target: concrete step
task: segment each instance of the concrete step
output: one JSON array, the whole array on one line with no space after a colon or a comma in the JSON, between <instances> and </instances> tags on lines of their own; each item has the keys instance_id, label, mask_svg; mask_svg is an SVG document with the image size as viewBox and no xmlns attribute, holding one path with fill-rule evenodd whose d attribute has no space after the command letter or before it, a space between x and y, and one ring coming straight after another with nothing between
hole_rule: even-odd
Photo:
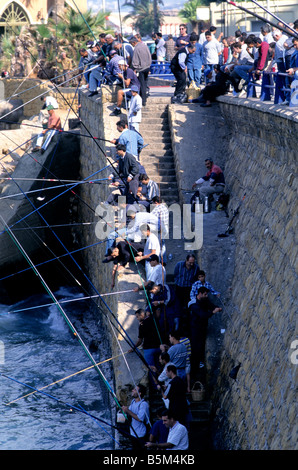
<instances>
[{"instance_id":1,"label":"concrete step","mask_svg":"<svg viewBox=\"0 0 298 470\"><path fill-rule=\"evenodd\" d=\"M155 150L155 151L148 147L144 148L141 153L141 161L145 159L143 158L146 157L146 162L143 163L154 163L164 157L167 157L173 160L173 154L172 149L167 149L161 150L159 149ZM156 159L155 161L153 160Z\"/></svg>"},{"instance_id":2,"label":"concrete step","mask_svg":"<svg viewBox=\"0 0 298 470\"><path fill-rule=\"evenodd\" d=\"M150 147L152 145L156 145L160 143L163 144L170 144L171 146L171 136L158 136L147 134L146 137L143 133L142 136L144 140L145 143L149 143Z\"/></svg>"}]
</instances>

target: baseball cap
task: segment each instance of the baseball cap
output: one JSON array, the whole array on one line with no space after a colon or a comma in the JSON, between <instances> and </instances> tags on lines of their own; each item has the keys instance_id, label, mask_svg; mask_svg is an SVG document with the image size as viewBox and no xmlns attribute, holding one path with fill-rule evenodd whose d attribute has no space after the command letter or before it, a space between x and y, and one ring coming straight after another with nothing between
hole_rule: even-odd
<instances>
[{"instance_id":1,"label":"baseball cap","mask_svg":"<svg viewBox=\"0 0 298 470\"><path fill-rule=\"evenodd\" d=\"M139 88L135 85L132 85L131 87L131 91L138 92L139 92Z\"/></svg>"},{"instance_id":2,"label":"baseball cap","mask_svg":"<svg viewBox=\"0 0 298 470\"><path fill-rule=\"evenodd\" d=\"M45 109L50 110L54 109L55 108L51 105L50 105Z\"/></svg>"},{"instance_id":3,"label":"baseball cap","mask_svg":"<svg viewBox=\"0 0 298 470\"><path fill-rule=\"evenodd\" d=\"M159 256L155 254L151 255L148 259L150 263L152 261L158 261L159 263Z\"/></svg>"}]
</instances>

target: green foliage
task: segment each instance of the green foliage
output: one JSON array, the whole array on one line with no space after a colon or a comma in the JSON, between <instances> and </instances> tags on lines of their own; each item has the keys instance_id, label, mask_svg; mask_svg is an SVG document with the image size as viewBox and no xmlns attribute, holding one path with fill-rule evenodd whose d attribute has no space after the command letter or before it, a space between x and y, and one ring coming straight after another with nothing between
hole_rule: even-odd
<instances>
[{"instance_id":1,"label":"green foliage","mask_svg":"<svg viewBox=\"0 0 298 470\"><path fill-rule=\"evenodd\" d=\"M196 22L197 20L196 10L197 8L209 5L210 2L207 0L189 0L189 1L185 3L183 8L178 13L179 17L188 22Z\"/></svg>"},{"instance_id":2,"label":"green foliage","mask_svg":"<svg viewBox=\"0 0 298 470\"><path fill-rule=\"evenodd\" d=\"M126 0L123 6L130 7L131 9L130 13L125 16L125 20L129 18L133 19L133 25L136 30L143 36L150 35L155 29L154 1L155 0ZM159 28L162 22L163 16L159 8L159 5L163 5L163 0L156 0L157 26Z\"/></svg>"}]
</instances>

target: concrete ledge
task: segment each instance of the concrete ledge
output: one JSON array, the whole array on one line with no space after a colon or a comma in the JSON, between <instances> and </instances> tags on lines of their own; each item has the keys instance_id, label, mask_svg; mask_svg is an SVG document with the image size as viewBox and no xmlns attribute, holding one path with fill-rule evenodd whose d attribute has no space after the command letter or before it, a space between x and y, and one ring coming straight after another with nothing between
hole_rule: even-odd
<instances>
[{"instance_id":1,"label":"concrete ledge","mask_svg":"<svg viewBox=\"0 0 298 470\"><path fill-rule=\"evenodd\" d=\"M298 107L292 108L288 106L276 105L272 102L268 102L260 101L260 99L254 98L238 98L226 95L217 97L216 101L222 104L226 104L239 107L239 106L254 110L260 111L268 113L291 120L298 123Z\"/></svg>"}]
</instances>

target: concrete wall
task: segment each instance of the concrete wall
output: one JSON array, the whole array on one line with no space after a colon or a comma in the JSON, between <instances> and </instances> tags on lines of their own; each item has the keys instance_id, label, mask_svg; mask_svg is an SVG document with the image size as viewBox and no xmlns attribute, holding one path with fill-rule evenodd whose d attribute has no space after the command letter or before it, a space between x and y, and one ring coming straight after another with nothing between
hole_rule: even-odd
<instances>
[{"instance_id":1,"label":"concrete wall","mask_svg":"<svg viewBox=\"0 0 298 470\"><path fill-rule=\"evenodd\" d=\"M215 443L219 449L294 449L297 444L295 401L295 378L297 384L297 367L291 359L293 342L297 336L295 313L295 300L297 289L297 182L296 176L298 140L297 124L298 120L297 110L227 97L221 97L219 101L222 113L231 131L228 158L224 167L231 195L231 207L235 208L246 192L245 198L235 225L236 246L234 275L231 292L231 299L226 308L227 323L219 373L213 399L215 419ZM229 377L229 371L241 362L236 382Z\"/></svg>"},{"instance_id":2,"label":"concrete wall","mask_svg":"<svg viewBox=\"0 0 298 470\"><path fill-rule=\"evenodd\" d=\"M2 98L7 100L17 93L19 93L18 96L14 96L14 98L20 98L24 104L24 117L31 117L34 115L38 115L43 104L40 99L40 96L47 91L56 98L60 109L67 109L72 106L76 112L78 104L78 97L75 87L71 88L59 88L61 93L53 91L53 86L50 82L36 79L0 79L0 91ZM46 94L42 95L46 97Z\"/></svg>"}]
</instances>

